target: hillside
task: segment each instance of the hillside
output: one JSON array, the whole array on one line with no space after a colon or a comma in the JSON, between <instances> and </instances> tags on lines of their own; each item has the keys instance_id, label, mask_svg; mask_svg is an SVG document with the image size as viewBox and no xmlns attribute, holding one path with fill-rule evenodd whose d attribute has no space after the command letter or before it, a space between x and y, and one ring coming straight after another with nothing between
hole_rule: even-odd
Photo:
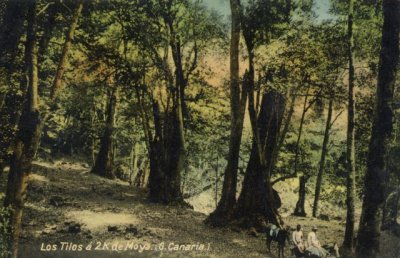
<instances>
[{"instance_id":1,"label":"hillside","mask_svg":"<svg viewBox=\"0 0 400 258\"><path fill-rule=\"evenodd\" d=\"M130 257L273 257L277 252L275 243L271 254L267 254L264 234L241 230L236 228L222 229L210 228L203 223L206 214L186 208L147 203L145 190L134 189L125 182L104 179L90 174L88 166L82 163L72 163L60 160L52 163L36 162L31 176L28 196L23 219L23 230L20 240L20 257ZM312 225L318 225L320 241L328 244L342 241L344 225L343 219L322 220L318 219L292 217L287 213L283 213L286 223L293 228L298 223L303 224L305 233L309 231ZM385 235L388 251L397 244L396 239ZM3 189L6 180L3 175L0 185ZM392 253L390 257L397 257L400 253ZM174 250L179 247L188 249L186 250ZM164 251L157 250L164 245ZM91 246L91 251L84 250ZM192 202L197 208L194 198Z\"/></svg>"}]
</instances>

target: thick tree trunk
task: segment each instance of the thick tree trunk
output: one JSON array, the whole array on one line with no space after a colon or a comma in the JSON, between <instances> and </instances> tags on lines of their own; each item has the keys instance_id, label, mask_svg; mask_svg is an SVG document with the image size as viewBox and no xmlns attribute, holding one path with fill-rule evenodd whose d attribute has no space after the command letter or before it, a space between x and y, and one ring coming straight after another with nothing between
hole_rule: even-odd
<instances>
[{"instance_id":1,"label":"thick tree trunk","mask_svg":"<svg viewBox=\"0 0 400 258\"><path fill-rule=\"evenodd\" d=\"M263 220L268 221L280 226L281 220L277 209L275 196L270 179L272 167L273 156L277 143L277 138L279 133L285 107L285 98L279 93L272 91L263 94L260 110L257 118L256 104L254 99L255 85L254 52L254 32L250 30L244 30L243 34L247 49L249 64L249 69L245 75L244 82L245 88L248 92L248 108L253 136L253 145L242 188L235 213L235 217L239 219L243 219L247 226L255 226Z\"/></svg>"},{"instance_id":2,"label":"thick tree trunk","mask_svg":"<svg viewBox=\"0 0 400 258\"><path fill-rule=\"evenodd\" d=\"M42 118L39 110L38 101L38 80L37 57L36 34L36 2L32 2L29 6L28 17L27 43L28 51L28 62L29 70L28 74L29 82L27 98L19 124L14 153L12 157L4 205L5 207L10 209L7 232L9 235L8 247L10 252L8 257L17 258L18 242L20 231L23 207L27 189L28 179L31 169L33 160L37 150L42 129Z\"/></svg>"},{"instance_id":3,"label":"thick tree trunk","mask_svg":"<svg viewBox=\"0 0 400 258\"><path fill-rule=\"evenodd\" d=\"M173 103L169 121L169 130L166 136L167 144L167 161L166 159L168 169L166 175L166 189L164 198L167 203L178 203L183 201L181 189L181 172L185 169L186 163L186 154L184 130L184 122L183 113L186 108L185 102L185 89L187 85L187 80L184 75L182 60L181 45L179 37L174 32L171 26L172 38L171 45L175 67L175 92L173 92Z\"/></svg>"},{"instance_id":4,"label":"thick tree trunk","mask_svg":"<svg viewBox=\"0 0 400 258\"><path fill-rule=\"evenodd\" d=\"M349 0L348 23L348 29L347 33L348 41L348 57L349 67L348 90L348 114L347 137L346 159L347 171L347 188L346 201L347 211L345 235L343 245L345 254L353 255L354 250L354 235L355 213L354 201L355 197L355 145L354 141L355 137L355 132L354 128L355 124L355 113L354 90L354 83L355 79L354 70L354 50L353 27L354 0Z\"/></svg>"},{"instance_id":5,"label":"thick tree trunk","mask_svg":"<svg viewBox=\"0 0 400 258\"><path fill-rule=\"evenodd\" d=\"M172 56L175 67L175 80L171 78L167 83L169 84L169 91L172 101L172 105L169 110L165 110L163 125L161 129L161 122L159 118L157 122L155 117L155 123L159 123L156 129L156 134L150 145L150 158L151 170L149 178L149 184L150 190L149 195L149 199L154 202L173 203L182 203L183 199L181 189L181 173L184 169L186 165L186 155L184 129L183 109L185 108L184 101L185 90L187 83L187 79L184 75L182 60L181 45L179 37L174 30L174 18L165 16L164 20L170 31L170 36L169 47L171 48Z\"/></svg>"},{"instance_id":6,"label":"thick tree trunk","mask_svg":"<svg viewBox=\"0 0 400 258\"><path fill-rule=\"evenodd\" d=\"M166 136L166 152L167 160L166 158L167 168L164 175L165 177L165 193L163 198L165 203L178 203L183 201L181 190L181 171L183 171L185 164L185 153L186 155L185 146L184 136L183 121L183 117L181 101L180 97L178 97L176 102L173 106L172 113L170 117L170 121L169 128L168 132Z\"/></svg>"},{"instance_id":7,"label":"thick tree trunk","mask_svg":"<svg viewBox=\"0 0 400 258\"><path fill-rule=\"evenodd\" d=\"M306 193L306 184L310 176L308 175L303 175L299 177L299 198L296 204L295 209L293 213L293 215L302 217L306 217L305 205Z\"/></svg>"},{"instance_id":8,"label":"thick tree trunk","mask_svg":"<svg viewBox=\"0 0 400 258\"><path fill-rule=\"evenodd\" d=\"M293 93L291 99L288 111L283 123L284 124L283 128L280 133L279 132L277 143L278 141L277 146L274 151L271 166L271 175L274 173L279 156L281 150L286 138L287 132L288 134L290 124L293 116L295 105L296 95L297 94ZM274 185L274 182L271 182L272 186Z\"/></svg>"},{"instance_id":9,"label":"thick tree trunk","mask_svg":"<svg viewBox=\"0 0 400 258\"><path fill-rule=\"evenodd\" d=\"M382 30L382 35L379 72L378 78L376 104L371 137L370 141L367 170L365 181L362 212L357 240L356 256L360 258L375 258L379 256L380 240L379 241L382 218L382 211L385 200L385 190L387 186L388 175L387 164L386 164L388 148L393 128L392 122L393 118L392 102L396 79L396 74L399 61L399 53L400 0L384 0L383 4L384 22Z\"/></svg>"},{"instance_id":10,"label":"thick tree trunk","mask_svg":"<svg viewBox=\"0 0 400 258\"><path fill-rule=\"evenodd\" d=\"M9 249L9 257L17 258L18 242L21 227L21 223L24 201L25 201L28 179L31 169L33 160L37 151L39 145L43 127L46 121L47 115L42 115L39 110L38 79L38 52L36 38L36 1L30 1L28 9L28 25L26 42L28 57L28 90L24 108L18 126L14 152L11 161L9 176L4 204L6 208L12 208L8 219ZM79 4L74 14L74 17L69 31L76 26L83 4ZM68 41L72 40L72 32L70 37L66 37L64 46ZM67 52L62 53L67 55Z\"/></svg>"},{"instance_id":11,"label":"thick tree trunk","mask_svg":"<svg viewBox=\"0 0 400 258\"><path fill-rule=\"evenodd\" d=\"M149 187L149 200L153 202L163 202L164 200L166 184L165 180L163 167L164 161L163 157L164 153L162 150L162 143L157 138L152 144L150 155L150 164Z\"/></svg>"},{"instance_id":12,"label":"thick tree trunk","mask_svg":"<svg viewBox=\"0 0 400 258\"><path fill-rule=\"evenodd\" d=\"M246 100L247 99L246 90L242 90L242 94L241 94L239 78L239 53L240 31L240 0L231 0L230 3L232 16L230 55L230 94L231 116L230 136L229 143L229 150L227 160L227 165L225 169L223 185L221 198L217 206L216 210L212 213L207 221L214 224L218 224L218 222L226 223L232 215L236 203L237 181L237 175L239 156L242 134Z\"/></svg>"},{"instance_id":13,"label":"thick tree trunk","mask_svg":"<svg viewBox=\"0 0 400 258\"><path fill-rule=\"evenodd\" d=\"M162 122L159 105L156 101L153 101L153 113L155 132L154 139L149 139L149 146L148 144L149 152L150 167L149 184L149 197L150 201L157 202L162 202L164 199L166 185L164 173L165 163L165 154L163 141ZM149 130L147 134L152 134Z\"/></svg>"},{"instance_id":14,"label":"thick tree trunk","mask_svg":"<svg viewBox=\"0 0 400 258\"><path fill-rule=\"evenodd\" d=\"M100 176L108 178L113 179L115 178L113 166L113 152L112 154L113 146L113 134L114 128L115 114L117 102L117 96L116 89L110 89L108 95L108 101L106 111L106 123L103 135L100 141L100 149L97 155L96 161L91 171L93 173Z\"/></svg>"},{"instance_id":15,"label":"thick tree trunk","mask_svg":"<svg viewBox=\"0 0 400 258\"><path fill-rule=\"evenodd\" d=\"M272 156L277 143L277 135L279 131L285 107L284 98L280 93L270 91L264 94L262 98L261 108L259 114L257 123L258 125L259 141L266 145L262 147L264 151L259 156L256 140L253 140L253 145L244 180L241 193L237 203L236 218L241 219L245 219L247 223L251 223L247 226L259 226L252 223L257 223L259 218L280 226L280 219L277 210L277 200L271 185L269 172L271 168Z\"/></svg>"},{"instance_id":16,"label":"thick tree trunk","mask_svg":"<svg viewBox=\"0 0 400 258\"><path fill-rule=\"evenodd\" d=\"M152 140L150 130L147 130L149 135L149 142L148 146L150 150L149 153L150 163L149 186L149 199L154 202L171 203L178 203L183 201L181 190L181 171L184 169L185 155L182 106L180 97L175 96L174 104L170 111L167 111L166 117L162 120L159 105L156 101L153 101L153 113L155 128L155 134Z\"/></svg>"},{"instance_id":17,"label":"thick tree trunk","mask_svg":"<svg viewBox=\"0 0 400 258\"><path fill-rule=\"evenodd\" d=\"M331 97L329 101L328 113L327 118L324 136L322 148L321 152L321 156L319 166L319 170L318 172L316 185L314 201L312 215L313 217L317 217L318 209L318 205L320 194L323 177L324 170L326 157L328 150L327 146L328 147L330 131L332 117L333 107L333 97Z\"/></svg>"}]
</instances>

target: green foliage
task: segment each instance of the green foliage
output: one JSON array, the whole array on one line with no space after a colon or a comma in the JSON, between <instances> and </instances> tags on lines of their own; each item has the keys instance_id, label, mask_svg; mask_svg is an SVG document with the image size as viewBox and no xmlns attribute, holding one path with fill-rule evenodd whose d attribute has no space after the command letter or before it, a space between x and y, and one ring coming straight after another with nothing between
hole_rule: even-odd
<instances>
[{"instance_id":1,"label":"green foliage","mask_svg":"<svg viewBox=\"0 0 400 258\"><path fill-rule=\"evenodd\" d=\"M183 176L183 191L190 196L215 183L215 177L222 179L228 148L229 124L229 90L227 81L217 85L210 83L210 78L223 77L221 81L229 76L227 67L222 74L214 73L215 65L209 59L227 59L229 27L217 13L209 10L200 0L112 0L108 1L88 1L85 5L82 20L78 28L64 79L64 89L57 102L51 109L51 117L44 130L41 153L53 155L72 155L83 157L89 164L93 162L105 124L106 95L109 88L118 88L120 93L113 136L114 146L115 166L120 176L126 179L133 173L132 154L137 145L138 168L148 170L148 140L144 130L146 121L153 135L155 130L153 107L154 101L160 104L161 122L166 119L176 81L177 68L175 64L177 56L172 52L178 45L185 82L185 111L184 115L187 159ZM346 26L347 1L333 0L332 12L337 19L322 23L315 20L312 11L312 1L251 0L243 1L242 30L245 41L253 44L255 57L256 88L260 93L273 89L289 96L295 95L295 110L284 145L279 156L275 176L287 175L292 171L299 121L304 95L309 94L308 103L311 107L306 116L306 122L299 148L299 168L301 173L315 175L320 157L327 101L334 97L334 116L345 110L346 100L347 57ZM359 187L363 179L371 127L371 116L374 100L381 26L382 20L380 9L363 1L356 1L355 15L356 93L356 139L357 169L361 172L357 178ZM66 28L76 1L54 1L38 18L38 27L40 94L46 102L60 55ZM340 116L332 127L326 166L326 185L333 184L322 196L342 195L345 175L345 125ZM2 147L13 140L13 125L3 123L10 115L4 109L6 94L24 95L19 85L23 61L23 39L15 60L17 70L9 75L2 67L0 71L0 108L2 113L0 129L11 137L0 139ZM252 143L248 122L245 126L240 163L241 171L246 166ZM398 154L398 143L393 143L393 172L398 165L394 157ZM47 6L47 1L39 1L39 10ZM10 154L10 148L1 148L1 152Z\"/></svg>"},{"instance_id":2,"label":"green foliage","mask_svg":"<svg viewBox=\"0 0 400 258\"><path fill-rule=\"evenodd\" d=\"M0 221L1 219L0 228L0 257L7 257L10 253L8 249L9 238L8 229L9 226L7 221L8 220L4 219L8 217L10 212L9 209L3 208L5 207L0 207Z\"/></svg>"}]
</instances>

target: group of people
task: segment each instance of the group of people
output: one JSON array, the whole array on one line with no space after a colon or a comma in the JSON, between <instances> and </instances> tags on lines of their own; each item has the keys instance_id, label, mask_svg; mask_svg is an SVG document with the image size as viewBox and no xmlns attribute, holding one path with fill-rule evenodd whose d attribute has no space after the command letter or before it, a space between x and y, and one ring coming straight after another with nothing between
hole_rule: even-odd
<instances>
[{"instance_id":1,"label":"group of people","mask_svg":"<svg viewBox=\"0 0 400 258\"><path fill-rule=\"evenodd\" d=\"M292 239L294 246L294 248L297 248L298 252L302 254L304 254L306 250L312 254L313 254L319 257L324 258L328 255L328 251L323 248L317 237L317 227L313 225L312 231L308 233L307 238L307 242L304 241L303 233L301 227L301 225L297 225L296 229L293 233L292 235Z\"/></svg>"}]
</instances>

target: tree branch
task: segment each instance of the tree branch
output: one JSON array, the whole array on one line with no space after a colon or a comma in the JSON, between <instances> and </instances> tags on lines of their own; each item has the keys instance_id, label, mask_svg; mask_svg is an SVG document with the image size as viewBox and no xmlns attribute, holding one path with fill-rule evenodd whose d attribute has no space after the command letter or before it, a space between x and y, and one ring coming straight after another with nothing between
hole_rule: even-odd
<instances>
[{"instance_id":1,"label":"tree branch","mask_svg":"<svg viewBox=\"0 0 400 258\"><path fill-rule=\"evenodd\" d=\"M288 179L297 177L297 172L296 172L289 174L278 178L272 181L271 184L272 186L277 183L281 181L284 181Z\"/></svg>"},{"instance_id":2,"label":"tree branch","mask_svg":"<svg viewBox=\"0 0 400 258\"><path fill-rule=\"evenodd\" d=\"M333 125L339 117L344 111L345 110L341 110L336 116L332 122L330 123L329 128L330 129L331 129Z\"/></svg>"}]
</instances>

